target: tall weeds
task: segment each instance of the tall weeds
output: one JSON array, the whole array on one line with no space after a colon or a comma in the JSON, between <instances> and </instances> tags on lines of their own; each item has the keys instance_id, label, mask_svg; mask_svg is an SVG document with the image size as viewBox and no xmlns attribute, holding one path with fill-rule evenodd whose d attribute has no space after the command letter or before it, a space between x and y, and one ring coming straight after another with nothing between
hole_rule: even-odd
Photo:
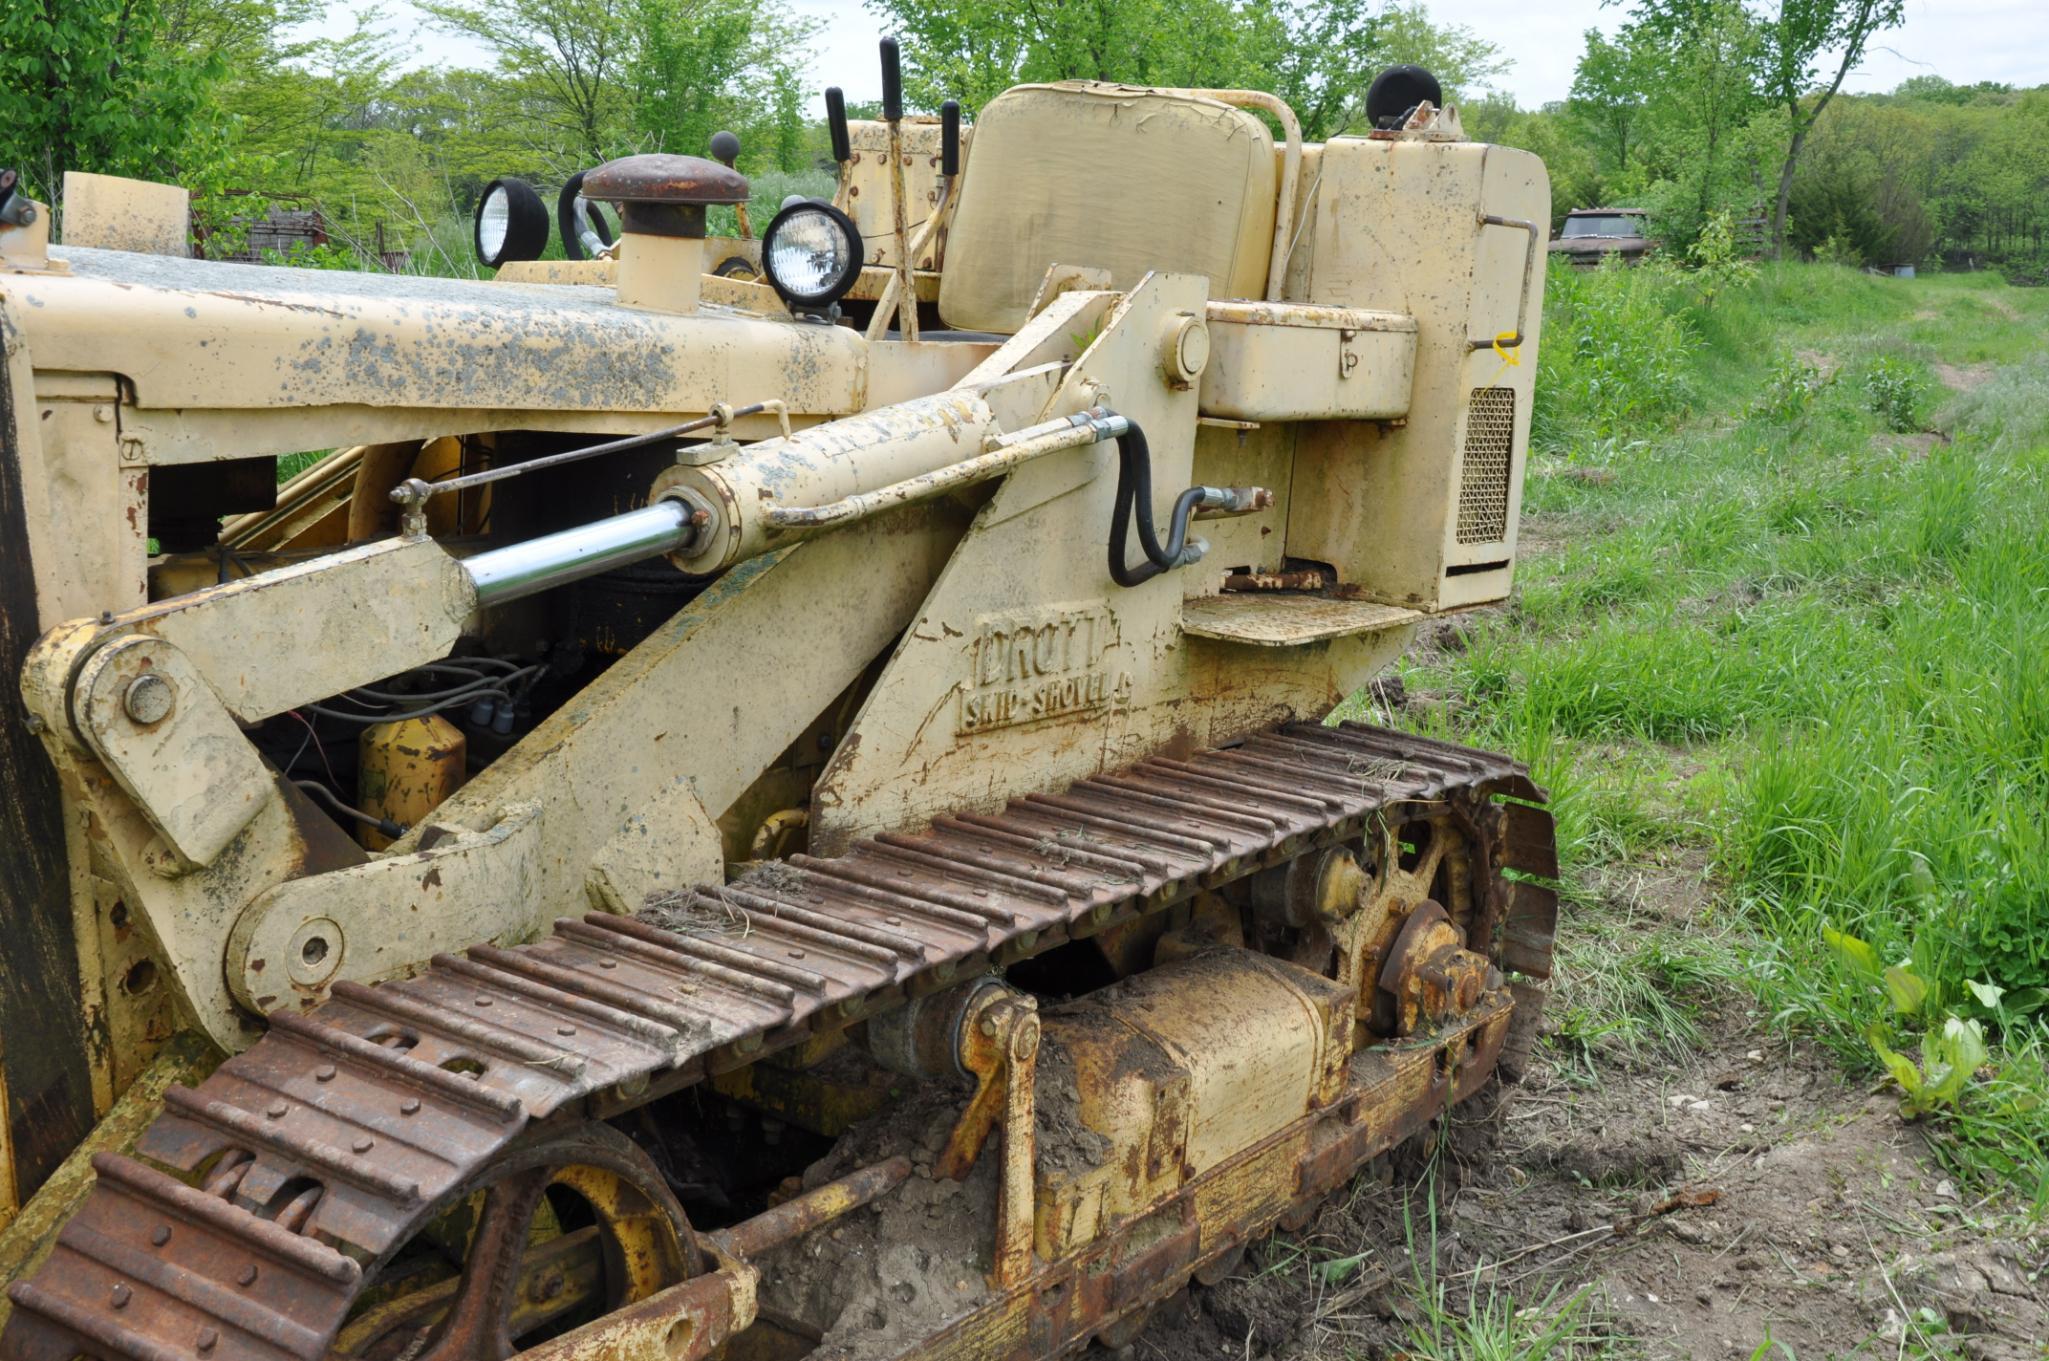
<instances>
[{"instance_id":1,"label":"tall weeds","mask_svg":"<svg viewBox=\"0 0 2049 1361\"><path fill-rule=\"evenodd\" d=\"M2049 299L2004 293L2013 321L1988 322L1973 280L1888 281L1821 266L1786 266L1720 295L1710 311L1654 270L1555 271L1549 287L1527 510L1567 546L1521 564L1517 597L1503 616L1473 628L1462 649L1413 674L1411 687L1444 701L1425 722L1515 751L1552 787L1569 876L1658 842L1657 818L1711 853L1721 912L1748 923L1755 941L1739 974L1781 1021L1807 1029L1861 1070L1877 1067L1870 1034L1967 1017L2003 1041L1937 1135L1959 1168L2011 1179L2049 1203L2049 1083L2041 1063L2049 1011L2049 358L2026 342L2049 316ZM1931 990L1926 1012L1902 1021L1871 977L1832 954L1826 931L1849 933ZM1935 363L2003 362L1963 394L1933 386ZM1567 474L1588 461L1603 466L1600 479Z\"/></svg>"},{"instance_id":2,"label":"tall weeds","mask_svg":"<svg viewBox=\"0 0 2049 1361\"><path fill-rule=\"evenodd\" d=\"M1683 316L1685 292L1668 271L1652 267L1628 268L1614 261L1588 272L1559 264L1549 270L1532 429L1532 442L1540 449L1560 452L1588 439L1608 439L1658 426L1687 409L1691 399L1689 358L1700 343Z\"/></svg>"}]
</instances>

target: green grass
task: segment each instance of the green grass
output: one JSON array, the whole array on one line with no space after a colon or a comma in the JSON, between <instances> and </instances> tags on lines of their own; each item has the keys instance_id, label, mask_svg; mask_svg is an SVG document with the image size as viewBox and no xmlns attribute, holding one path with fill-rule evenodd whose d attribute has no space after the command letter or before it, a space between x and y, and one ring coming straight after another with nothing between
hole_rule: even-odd
<instances>
[{"instance_id":1,"label":"green grass","mask_svg":"<svg viewBox=\"0 0 2049 1361\"><path fill-rule=\"evenodd\" d=\"M2049 297L1975 276L1880 279L1826 266L1781 266L1703 310L1683 279L1648 271L1559 272L1547 307L1525 527L1564 547L1524 559L1510 608L1473 629L1461 650L1409 668L1408 686L1440 701L1421 722L1524 757L1554 793L1569 897L1602 871L1676 844L1700 846L1710 862L1717 933L1688 936L1659 957L1562 925L1566 1051L1652 1055L1691 1036L1687 992L1643 983L1661 974L1725 978L1752 990L1779 1022L1825 1042L1855 1071L1875 1070L1871 1026L1905 1040L1922 1021L1894 1019L1881 990L1825 947L1823 927L1852 932L1933 985L1928 1022L1954 1012L2004 1036L1993 1063L1933 1132L1955 1169L2049 1203L2049 1135L2042 1039L2049 1010L2049 356L2038 340ZM1937 365L1999 364L1982 386L1959 395L1940 384ZM1972 983L2004 989L1996 1007L1984 1004Z\"/></svg>"},{"instance_id":2,"label":"green grass","mask_svg":"<svg viewBox=\"0 0 2049 1361\"><path fill-rule=\"evenodd\" d=\"M1618 1344L1591 1322L1587 1290L1561 1298L1557 1292L1531 1304L1522 1304L1507 1293L1480 1286L1452 1290L1441 1280L1420 1282L1411 1296L1419 1305L1406 1342L1405 1354L1415 1361L1590 1361L1615 1355Z\"/></svg>"},{"instance_id":3,"label":"green grass","mask_svg":"<svg viewBox=\"0 0 2049 1361\"><path fill-rule=\"evenodd\" d=\"M1405 1305L1396 1311L1408 1322L1399 1354L1417 1361L1616 1361L1636 1350L1602 1318L1604 1300L1590 1284L1570 1293L1555 1285L1540 1297L1522 1298L1496 1284L1497 1271L1483 1266L1447 1277L1441 1268L1438 1164L1433 1161L1428 1174L1420 1224L1413 1211L1405 1211L1405 1239L1412 1274L1397 1285Z\"/></svg>"},{"instance_id":4,"label":"green grass","mask_svg":"<svg viewBox=\"0 0 2049 1361\"><path fill-rule=\"evenodd\" d=\"M321 461L332 451L323 449L290 453L277 456L276 482L281 486Z\"/></svg>"}]
</instances>

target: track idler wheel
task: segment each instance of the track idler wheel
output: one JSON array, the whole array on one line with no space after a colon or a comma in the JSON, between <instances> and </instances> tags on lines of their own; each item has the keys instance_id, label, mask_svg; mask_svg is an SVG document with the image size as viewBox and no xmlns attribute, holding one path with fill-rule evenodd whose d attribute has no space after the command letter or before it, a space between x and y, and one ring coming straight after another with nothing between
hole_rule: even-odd
<instances>
[{"instance_id":1,"label":"track idler wheel","mask_svg":"<svg viewBox=\"0 0 2049 1361\"><path fill-rule=\"evenodd\" d=\"M1433 1025L1473 1009L1488 984L1489 964L1484 958L1466 949L1464 935L1439 903L1425 899L1410 912L1390 948L1377 985L1391 1013L1395 1034L1407 1036L1423 1025Z\"/></svg>"},{"instance_id":2,"label":"track idler wheel","mask_svg":"<svg viewBox=\"0 0 2049 1361\"><path fill-rule=\"evenodd\" d=\"M703 1263L695 1235L659 1171L643 1151L608 1125L587 1123L539 1137L512 1149L448 1197L420 1231L383 1264L338 1336L332 1355L375 1361L502 1361L524 1348L612 1310L647 1298L700 1272Z\"/></svg>"}]
</instances>

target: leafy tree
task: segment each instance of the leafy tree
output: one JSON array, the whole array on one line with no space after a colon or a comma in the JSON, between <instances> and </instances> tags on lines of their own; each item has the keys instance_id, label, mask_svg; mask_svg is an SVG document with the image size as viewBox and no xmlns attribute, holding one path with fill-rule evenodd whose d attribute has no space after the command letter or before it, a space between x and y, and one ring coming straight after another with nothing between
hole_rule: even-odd
<instances>
[{"instance_id":1,"label":"leafy tree","mask_svg":"<svg viewBox=\"0 0 2049 1361\"><path fill-rule=\"evenodd\" d=\"M1217 52L1218 39L1236 48L1248 35L1238 30L1231 0L1190 0L1170 6L1167 0L1101 0L1072 4L1032 0L870 0L870 5L903 39L907 99L927 109L952 96L973 112L1014 84L1072 79L1143 82L1170 85L1190 84L1196 68L1237 65L1231 54ZM1196 34L1208 35L1209 43L1194 40Z\"/></svg>"},{"instance_id":2,"label":"leafy tree","mask_svg":"<svg viewBox=\"0 0 2049 1361\"><path fill-rule=\"evenodd\" d=\"M771 79L772 134L772 160L776 170L793 172L803 168L805 144L804 91L801 80L795 71L785 67L774 72Z\"/></svg>"},{"instance_id":3,"label":"leafy tree","mask_svg":"<svg viewBox=\"0 0 2049 1361\"><path fill-rule=\"evenodd\" d=\"M530 88L542 117L592 163L606 159L623 125L626 68L631 60L634 0L485 0L475 5L454 0L421 0L420 7L447 30L472 37L495 51L502 74Z\"/></svg>"},{"instance_id":4,"label":"leafy tree","mask_svg":"<svg viewBox=\"0 0 2049 1361\"><path fill-rule=\"evenodd\" d=\"M300 55L313 45L309 42L288 42L284 34L293 27L318 17L322 10L317 0L163 0L162 16L164 40L169 44L203 60L217 59L240 64L244 71L267 70L282 58Z\"/></svg>"},{"instance_id":5,"label":"leafy tree","mask_svg":"<svg viewBox=\"0 0 2049 1361\"><path fill-rule=\"evenodd\" d=\"M477 39L495 51L499 76L520 90L533 140L554 149L561 160L587 166L632 151L661 150L702 155L709 135L725 122L747 121L769 104L778 72L794 73L812 29L789 18L772 0L421 0L421 5L442 27Z\"/></svg>"},{"instance_id":6,"label":"leafy tree","mask_svg":"<svg viewBox=\"0 0 2049 1361\"><path fill-rule=\"evenodd\" d=\"M1928 208L1936 125L1924 110L1855 99L1843 101L1827 123L1820 126L1806 151L1790 197L1788 244L1806 256L1831 253L1858 263L1889 265L1922 260L1936 243L1937 225Z\"/></svg>"},{"instance_id":7,"label":"leafy tree","mask_svg":"<svg viewBox=\"0 0 2049 1361\"><path fill-rule=\"evenodd\" d=\"M1567 107L1588 128L1608 165L1616 170L1628 165L1642 135L1653 83L1658 72L1654 55L1639 29L1628 27L1611 43L1596 28L1586 31L1586 45L1576 69Z\"/></svg>"},{"instance_id":8,"label":"leafy tree","mask_svg":"<svg viewBox=\"0 0 2049 1361\"><path fill-rule=\"evenodd\" d=\"M67 170L168 178L190 164L211 86L225 69L223 52L195 52L174 41L164 0L11 0L0 7L0 164L20 168L32 193L55 200Z\"/></svg>"},{"instance_id":9,"label":"leafy tree","mask_svg":"<svg viewBox=\"0 0 2049 1361\"><path fill-rule=\"evenodd\" d=\"M757 0L636 0L627 77L632 99L631 124L638 145L647 149L702 155L711 134L724 126L761 128L770 133L772 153L781 145L776 129L777 100L801 99L801 79L795 64L814 29Z\"/></svg>"},{"instance_id":10,"label":"leafy tree","mask_svg":"<svg viewBox=\"0 0 2049 1361\"><path fill-rule=\"evenodd\" d=\"M1783 254L1790 193L1799 158L1815 125L1850 73L1862 63L1874 35L1904 22L1904 0L1762 0L1743 11L1750 36L1748 56L1759 96L1777 106L1782 116L1783 148L1771 214L1771 233L1775 252ZM1703 13L1718 7L1719 0L1639 0L1632 12L1640 25L1660 29L1698 31ZM1824 63L1827 55L1834 54L1832 71Z\"/></svg>"},{"instance_id":11,"label":"leafy tree","mask_svg":"<svg viewBox=\"0 0 2049 1361\"><path fill-rule=\"evenodd\" d=\"M1609 187L1614 195L1639 201L1652 212L1654 229L1669 248L1684 254L1719 210L1744 219L1762 198L1760 158L1768 129L1757 120L1765 105L1753 79L1759 44L1755 26L1740 0L1646 0L1621 38L1644 94L1631 161L1611 172ZM1627 95L1626 87L1609 83L1607 95L1619 101Z\"/></svg>"},{"instance_id":12,"label":"leafy tree","mask_svg":"<svg viewBox=\"0 0 2049 1361\"><path fill-rule=\"evenodd\" d=\"M1784 111L1787 141L1772 212L1771 229L1775 253L1784 254L1789 199L1798 160L1815 125L1850 73L1862 62L1872 36L1904 21L1904 0L1778 0L1776 12L1760 19L1763 91ZM1828 52L1837 53L1833 74L1815 93L1823 72L1822 57Z\"/></svg>"},{"instance_id":13,"label":"leafy tree","mask_svg":"<svg viewBox=\"0 0 2049 1361\"><path fill-rule=\"evenodd\" d=\"M1192 87L1263 89L1288 101L1311 140L1336 135L1360 123L1363 93L1377 71L1405 60L1430 67L1450 93L1470 89L1503 68L1496 48L1463 28L1433 25L1419 2L1376 7L1368 0L1100 0L1064 4L1041 0L868 0L869 7L905 39L906 97L926 108L956 97L972 112L1014 84L1081 79Z\"/></svg>"}]
</instances>

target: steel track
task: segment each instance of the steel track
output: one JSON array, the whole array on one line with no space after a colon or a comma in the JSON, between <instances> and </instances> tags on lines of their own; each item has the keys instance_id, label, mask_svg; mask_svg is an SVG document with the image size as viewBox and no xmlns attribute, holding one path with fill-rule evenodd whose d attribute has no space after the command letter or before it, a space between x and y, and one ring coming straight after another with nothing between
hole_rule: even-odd
<instances>
[{"instance_id":1,"label":"steel track","mask_svg":"<svg viewBox=\"0 0 2049 1361\"><path fill-rule=\"evenodd\" d=\"M1556 909L1551 820L1526 772L1506 758L1388 730L1301 723L1179 760L1160 758L1011 803L1001 814L942 817L924 834L877 836L830 860L799 856L770 873L685 895L666 916L674 931L632 916L561 919L550 937L530 945L438 956L422 975L373 987L343 983L310 1012L272 1014L268 1034L194 1089L174 1088L132 1157L99 1155L96 1184L36 1274L9 1287L14 1309L0 1343L0 1361L311 1361L322 1356L376 1269L489 1163L552 1119L612 1114L763 1054L1214 887L1431 806L1456 805L1488 849L1488 885L1471 940L1504 968L1547 977Z\"/></svg>"}]
</instances>

